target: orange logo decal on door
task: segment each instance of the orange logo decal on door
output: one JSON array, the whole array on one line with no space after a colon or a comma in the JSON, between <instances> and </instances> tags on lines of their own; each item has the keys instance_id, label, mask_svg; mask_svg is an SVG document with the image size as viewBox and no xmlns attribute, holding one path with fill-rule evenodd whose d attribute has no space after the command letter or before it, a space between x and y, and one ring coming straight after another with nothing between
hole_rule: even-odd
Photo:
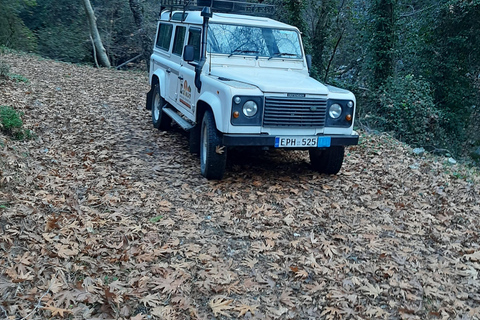
<instances>
[{"instance_id":1,"label":"orange logo decal on door","mask_svg":"<svg viewBox=\"0 0 480 320\"><path fill-rule=\"evenodd\" d=\"M189 83L185 80L183 83L183 85L181 87L180 94L186 98L186 99L190 100L191 98L191 87L187 84Z\"/></svg>"}]
</instances>

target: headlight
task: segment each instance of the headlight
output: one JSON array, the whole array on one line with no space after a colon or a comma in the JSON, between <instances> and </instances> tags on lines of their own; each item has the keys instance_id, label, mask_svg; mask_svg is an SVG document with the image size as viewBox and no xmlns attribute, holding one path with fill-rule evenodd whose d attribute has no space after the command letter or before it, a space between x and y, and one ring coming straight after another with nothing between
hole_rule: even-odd
<instances>
[{"instance_id":1,"label":"headlight","mask_svg":"<svg viewBox=\"0 0 480 320\"><path fill-rule=\"evenodd\" d=\"M349 101L347 104L347 107L352 108L353 108L354 104L353 101Z\"/></svg>"},{"instance_id":2,"label":"headlight","mask_svg":"<svg viewBox=\"0 0 480 320\"><path fill-rule=\"evenodd\" d=\"M330 106L329 112L329 116L334 119L336 119L340 117L342 113L342 107L338 104L335 103Z\"/></svg>"},{"instance_id":3,"label":"headlight","mask_svg":"<svg viewBox=\"0 0 480 320\"><path fill-rule=\"evenodd\" d=\"M249 100L251 101L247 101L243 106L243 111L244 115L248 117L252 117L257 113L258 109L258 108L257 104L253 101Z\"/></svg>"}]
</instances>

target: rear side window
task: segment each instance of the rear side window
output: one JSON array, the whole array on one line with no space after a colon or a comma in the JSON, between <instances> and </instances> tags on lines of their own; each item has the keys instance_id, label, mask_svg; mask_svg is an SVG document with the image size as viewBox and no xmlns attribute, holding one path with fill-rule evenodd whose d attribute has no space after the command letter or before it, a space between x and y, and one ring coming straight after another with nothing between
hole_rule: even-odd
<instances>
[{"instance_id":1,"label":"rear side window","mask_svg":"<svg viewBox=\"0 0 480 320\"><path fill-rule=\"evenodd\" d=\"M200 29L194 28L190 28L189 30L188 45L192 45L195 49L194 61L199 61L200 59L200 47L201 37L201 33Z\"/></svg>"},{"instance_id":2,"label":"rear side window","mask_svg":"<svg viewBox=\"0 0 480 320\"><path fill-rule=\"evenodd\" d=\"M159 27L158 36L157 35L156 45L157 47L162 49L168 51L170 47L171 38L173 26L171 24L167 24L161 23Z\"/></svg>"},{"instance_id":3,"label":"rear side window","mask_svg":"<svg viewBox=\"0 0 480 320\"><path fill-rule=\"evenodd\" d=\"M177 55L181 55L183 50L184 43L186 30L186 27L181 26L177 26L176 29L174 42L172 52L173 53Z\"/></svg>"}]
</instances>

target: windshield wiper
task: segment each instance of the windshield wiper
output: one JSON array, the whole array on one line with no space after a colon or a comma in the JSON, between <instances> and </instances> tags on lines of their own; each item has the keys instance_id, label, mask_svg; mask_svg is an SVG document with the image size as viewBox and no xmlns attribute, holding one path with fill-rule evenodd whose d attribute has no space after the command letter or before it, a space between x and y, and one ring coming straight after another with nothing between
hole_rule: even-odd
<instances>
[{"instance_id":1,"label":"windshield wiper","mask_svg":"<svg viewBox=\"0 0 480 320\"><path fill-rule=\"evenodd\" d=\"M291 53L277 52L270 56L268 60L272 59L273 57L284 56L297 56L297 54Z\"/></svg>"},{"instance_id":2,"label":"windshield wiper","mask_svg":"<svg viewBox=\"0 0 480 320\"><path fill-rule=\"evenodd\" d=\"M233 51L229 54L228 58L229 57L230 57L235 54L239 54L252 53L256 54L260 52L259 51L253 50L241 50L237 49Z\"/></svg>"}]
</instances>

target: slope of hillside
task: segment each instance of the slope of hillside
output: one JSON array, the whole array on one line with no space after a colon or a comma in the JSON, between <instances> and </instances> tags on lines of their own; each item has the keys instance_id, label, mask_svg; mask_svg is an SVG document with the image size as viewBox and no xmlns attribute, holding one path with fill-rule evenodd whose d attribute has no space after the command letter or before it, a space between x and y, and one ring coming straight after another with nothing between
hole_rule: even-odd
<instances>
[{"instance_id":1,"label":"slope of hillside","mask_svg":"<svg viewBox=\"0 0 480 320\"><path fill-rule=\"evenodd\" d=\"M344 167L338 176L319 175L310 169L307 154L302 152L232 152L224 181L211 182L200 176L198 157L188 152L186 136L176 129L165 133L153 129L143 103L148 86L146 74L103 70L40 59L32 56L4 54L0 59L11 66L11 72L27 77L28 83L10 81L0 82L0 105L9 105L24 113L25 127L36 133L36 140L14 141L0 135L0 319L35 319L58 318L83 319L329 319L480 319L480 242L479 237L480 191L478 175L459 165L451 165L444 159L424 158L414 155L408 147L384 135L362 135L361 145L348 148Z\"/></svg>"}]
</instances>

